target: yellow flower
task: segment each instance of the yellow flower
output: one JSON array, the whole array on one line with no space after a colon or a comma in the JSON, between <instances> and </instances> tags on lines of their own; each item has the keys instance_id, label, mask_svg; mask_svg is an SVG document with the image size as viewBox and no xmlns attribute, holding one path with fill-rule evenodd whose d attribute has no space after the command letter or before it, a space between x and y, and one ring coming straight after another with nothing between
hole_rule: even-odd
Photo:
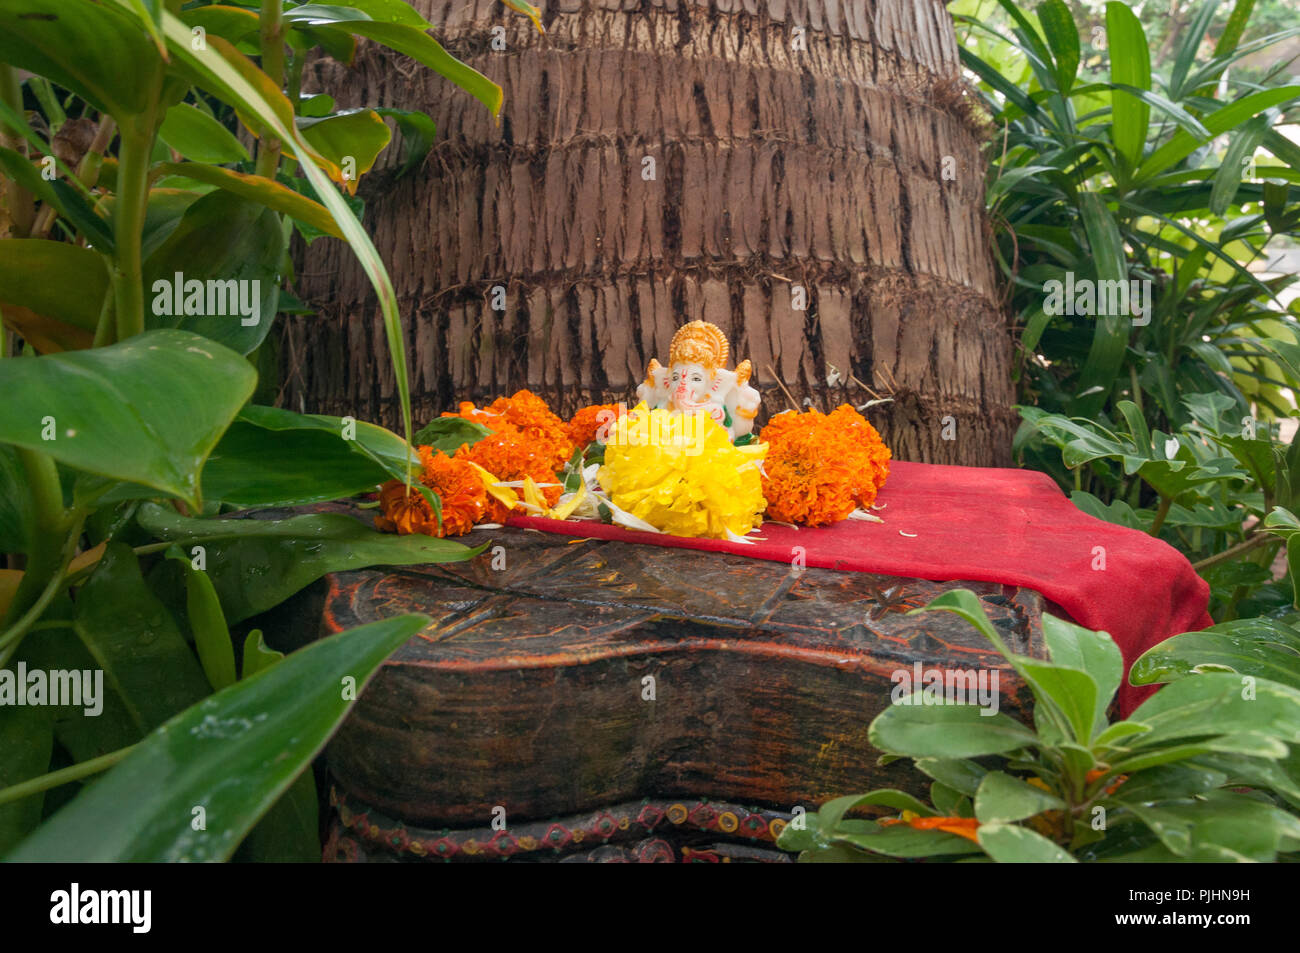
<instances>
[{"instance_id":1,"label":"yellow flower","mask_svg":"<svg viewBox=\"0 0 1300 953\"><path fill-rule=\"evenodd\" d=\"M734 447L725 430L702 411L691 415L660 409L648 411L644 402L610 428L603 464L596 478L616 506L662 531L679 536L725 538L732 534L743 536L761 522L764 503L759 465L767 448L765 443Z\"/></svg>"}]
</instances>

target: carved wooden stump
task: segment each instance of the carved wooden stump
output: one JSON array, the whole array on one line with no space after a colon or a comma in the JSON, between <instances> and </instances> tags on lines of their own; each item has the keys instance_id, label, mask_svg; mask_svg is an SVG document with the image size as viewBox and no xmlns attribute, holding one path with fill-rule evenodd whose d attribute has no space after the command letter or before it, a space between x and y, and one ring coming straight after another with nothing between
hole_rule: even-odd
<instances>
[{"instance_id":1,"label":"carved wooden stump","mask_svg":"<svg viewBox=\"0 0 1300 953\"><path fill-rule=\"evenodd\" d=\"M891 673L901 669L1000 669L1000 709L1023 719L1027 693L977 631L949 613L906 615L950 587L974 589L1013 650L1042 657L1041 595L1017 587L977 582L942 583L822 569L793 570L785 564L741 557L505 529L476 532L465 542L494 544L471 563L350 572L329 576L324 625L328 633L409 610L429 613L433 623L385 662L328 748L329 765L344 797L411 826L489 829L499 807L512 831L522 822L573 815L644 798L717 799L785 811L880 785L916 787L916 773L906 766L879 767L866 735L871 721L891 700Z\"/></svg>"}]
</instances>

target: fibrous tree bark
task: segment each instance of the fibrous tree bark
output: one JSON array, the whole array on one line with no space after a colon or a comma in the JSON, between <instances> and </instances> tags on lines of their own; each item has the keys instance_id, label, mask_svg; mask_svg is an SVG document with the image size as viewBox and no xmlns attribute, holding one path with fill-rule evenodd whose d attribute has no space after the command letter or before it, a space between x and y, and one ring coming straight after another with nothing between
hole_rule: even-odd
<instances>
[{"instance_id":1,"label":"fibrous tree bark","mask_svg":"<svg viewBox=\"0 0 1300 953\"><path fill-rule=\"evenodd\" d=\"M901 459L984 465L1007 463L1014 424L1009 343L986 237L979 132L958 102L959 65L952 23L940 0L553 0L544 7L545 36L494 0L414 0L448 50L503 85L506 102L498 124L470 97L401 56L363 47L350 70L322 60L303 85L337 93L340 106L378 104L427 110L437 121L439 141L419 171L399 177L400 150L392 147L362 183L366 223L393 275L406 321L416 419L427 419L461 401L532 388L564 412L588 402L630 399L650 357L664 360L674 328L696 317L715 322L730 335L733 355L752 359L766 414L806 403L822 408L892 396L866 412ZM396 398L377 307L361 270L340 243L323 238L300 255L300 292L318 311L286 323L281 357L290 407L397 422Z\"/></svg>"}]
</instances>

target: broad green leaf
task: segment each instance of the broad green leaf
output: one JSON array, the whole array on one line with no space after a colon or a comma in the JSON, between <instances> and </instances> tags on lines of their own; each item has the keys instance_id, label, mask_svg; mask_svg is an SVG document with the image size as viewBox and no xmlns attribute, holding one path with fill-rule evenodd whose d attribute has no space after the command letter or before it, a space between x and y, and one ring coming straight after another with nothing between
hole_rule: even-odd
<instances>
[{"instance_id":1,"label":"broad green leaf","mask_svg":"<svg viewBox=\"0 0 1300 953\"><path fill-rule=\"evenodd\" d=\"M1104 710L1098 710L1098 699L1101 693L1096 681L1084 671L1022 657L1019 661L1020 672L1030 681L1039 705L1049 702L1064 715L1076 741L1085 746L1089 744L1099 717L1104 718Z\"/></svg>"},{"instance_id":2,"label":"broad green leaf","mask_svg":"<svg viewBox=\"0 0 1300 953\"><path fill-rule=\"evenodd\" d=\"M975 816L980 820L981 824L1018 821L1046 811L1064 809L1065 805L1061 799L1046 791L1028 784L1024 781L1000 771L990 771L983 779L975 796L974 803Z\"/></svg>"},{"instance_id":3,"label":"broad green leaf","mask_svg":"<svg viewBox=\"0 0 1300 953\"><path fill-rule=\"evenodd\" d=\"M239 419L269 430L282 431L297 429L313 429L325 431L336 437L343 437L354 449L380 464L394 477L399 477L404 471L407 459L418 466L419 456L408 450L405 441L398 435L376 424L320 414L299 414L285 409L253 405L249 405L242 410ZM354 436L346 437L351 432Z\"/></svg>"},{"instance_id":4,"label":"broad green leaf","mask_svg":"<svg viewBox=\"0 0 1300 953\"><path fill-rule=\"evenodd\" d=\"M301 133L318 151L344 170L344 183L350 194L355 194L361 176L371 169L375 160L391 140L391 132L377 112L367 109L358 109L320 118L299 118L295 121Z\"/></svg>"},{"instance_id":5,"label":"broad green leaf","mask_svg":"<svg viewBox=\"0 0 1300 953\"><path fill-rule=\"evenodd\" d=\"M110 542L97 568L77 595L73 628L104 674L105 687L113 690L123 702L142 736L175 714L209 693L209 685L173 618L144 583L135 555L122 543Z\"/></svg>"},{"instance_id":6,"label":"broad green leaf","mask_svg":"<svg viewBox=\"0 0 1300 953\"><path fill-rule=\"evenodd\" d=\"M15 554L28 552L32 529L32 506L24 470L14 449L0 444L0 554ZM5 609L0 609L1 618Z\"/></svg>"},{"instance_id":7,"label":"broad green leaf","mask_svg":"<svg viewBox=\"0 0 1300 953\"><path fill-rule=\"evenodd\" d=\"M379 533L353 518L338 514L306 515L280 520L240 519L196 519L184 517L155 504L141 505L137 518L141 527L161 538L186 544L201 543L206 549L207 569L220 597L227 620L233 625L276 605L326 573L377 565L410 565L468 560L481 552L449 540L420 535L400 536Z\"/></svg>"},{"instance_id":8,"label":"broad green leaf","mask_svg":"<svg viewBox=\"0 0 1300 953\"><path fill-rule=\"evenodd\" d=\"M182 103L168 109L158 133L159 138L174 150L194 162L215 164L243 161L250 159L247 151L234 135L211 116L193 105Z\"/></svg>"},{"instance_id":9,"label":"broad green leaf","mask_svg":"<svg viewBox=\"0 0 1300 953\"><path fill-rule=\"evenodd\" d=\"M285 246L283 229L276 215L260 204L220 190L203 197L190 206L170 236L145 263L146 322L149 327L172 327L195 332L246 355L263 342L274 320Z\"/></svg>"},{"instance_id":10,"label":"broad green leaf","mask_svg":"<svg viewBox=\"0 0 1300 953\"><path fill-rule=\"evenodd\" d=\"M980 846L996 861L1003 863L1076 863L1076 859L1061 847L1039 834L1027 828L1011 824L992 823L980 825L977 831Z\"/></svg>"},{"instance_id":11,"label":"broad green leaf","mask_svg":"<svg viewBox=\"0 0 1300 953\"><path fill-rule=\"evenodd\" d=\"M269 430L238 419L231 426L213 452L202 474L206 499L239 506L288 506L343 498L374 489L391 476L382 466L355 450L353 443L323 429Z\"/></svg>"},{"instance_id":12,"label":"broad green leaf","mask_svg":"<svg viewBox=\"0 0 1300 953\"><path fill-rule=\"evenodd\" d=\"M202 27L206 33L219 36L233 44L252 38L258 32L260 20L258 14L253 11L230 5L215 4L211 6L183 9L180 13L181 19L190 26Z\"/></svg>"},{"instance_id":13,"label":"broad green leaf","mask_svg":"<svg viewBox=\"0 0 1300 953\"><path fill-rule=\"evenodd\" d=\"M430 446L449 455L454 454L459 447L465 444L473 445L492 432L489 428L460 417L440 417L433 420L418 431L412 441L418 446Z\"/></svg>"},{"instance_id":14,"label":"broad green leaf","mask_svg":"<svg viewBox=\"0 0 1300 953\"><path fill-rule=\"evenodd\" d=\"M348 678L361 687L385 658L430 621L425 615L403 615L349 630L304 648L269 669L225 689L176 716L28 838L7 860L57 862L221 861L229 858L245 835L311 761L343 720L355 696L340 689ZM206 829L193 829L194 806L205 808Z\"/></svg>"},{"instance_id":15,"label":"broad green leaf","mask_svg":"<svg viewBox=\"0 0 1300 953\"><path fill-rule=\"evenodd\" d=\"M974 797L983 778L988 770L976 762L968 760L923 758L916 761L916 768L928 776L969 797Z\"/></svg>"},{"instance_id":16,"label":"broad green leaf","mask_svg":"<svg viewBox=\"0 0 1300 953\"><path fill-rule=\"evenodd\" d=\"M821 805L817 813L819 828L824 838L828 839L834 835L845 814L854 808L871 805L891 807L899 811L910 810L921 816L933 816L935 811L913 796L896 789L881 789L860 795L850 795L834 799Z\"/></svg>"},{"instance_id":17,"label":"broad green leaf","mask_svg":"<svg viewBox=\"0 0 1300 953\"><path fill-rule=\"evenodd\" d=\"M1135 685L1169 682L1196 674L1201 666L1223 666L1241 674L1265 678L1300 689L1300 630L1268 618L1226 621L1201 631L1180 634L1164 641L1146 652L1135 661L1130 672L1130 681Z\"/></svg>"},{"instance_id":18,"label":"broad green leaf","mask_svg":"<svg viewBox=\"0 0 1300 953\"><path fill-rule=\"evenodd\" d=\"M1145 90L1151 90L1150 49L1140 21L1128 5L1120 2L1107 2L1106 7L1106 28L1110 55L1111 77L1113 81ZM1127 161L1129 168L1137 168L1147 139L1150 106L1127 93L1116 91L1112 96L1112 135L1117 152Z\"/></svg>"},{"instance_id":19,"label":"broad green leaf","mask_svg":"<svg viewBox=\"0 0 1300 953\"><path fill-rule=\"evenodd\" d=\"M978 852L979 848L975 843L963 837L939 830L916 830L904 824L855 834L842 833L837 835L836 841L889 856L903 858L968 854Z\"/></svg>"},{"instance_id":20,"label":"broad green leaf","mask_svg":"<svg viewBox=\"0 0 1300 953\"><path fill-rule=\"evenodd\" d=\"M34 239L0 239L0 310L6 326L14 330L42 353L90 347L109 285L109 276L102 257L93 251L68 243Z\"/></svg>"},{"instance_id":21,"label":"broad green leaf","mask_svg":"<svg viewBox=\"0 0 1300 953\"><path fill-rule=\"evenodd\" d=\"M968 758L1007 752L1034 744L1037 740L1035 735L1018 722L1003 714L982 714L983 709L967 705L924 706L921 693L911 696L913 704L892 704L876 717L869 729L870 742L881 751L916 758Z\"/></svg>"},{"instance_id":22,"label":"broad green leaf","mask_svg":"<svg viewBox=\"0 0 1300 953\"><path fill-rule=\"evenodd\" d=\"M1133 745L1135 750L1176 739L1227 734L1264 733L1288 743L1300 743L1300 691L1266 680L1226 673L1211 672L1176 681L1163 688L1131 713L1132 720L1151 725L1151 731L1135 738Z\"/></svg>"},{"instance_id":23,"label":"broad green leaf","mask_svg":"<svg viewBox=\"0 0 1300 953\"><path fill-rule=\"evenodd\" d=\"M87 99L95 108L105 110L121 121L148 109L164 65L137 16L125 4L117 6L86 0L6 0L0 6L0 61L45 77Z\"/></svg>"},{"instance_id":24,"label":"broad green leaf","mask_svg":"<svg viewBox=\"0 0 1300 953\"><path fill-rule=\"evenodd\" d=\"M1132 721L1120 721L1112 724L1094 738L1093 743L1097 749L1124 743L1126 739L1133 735L1138 735L1150 730L1150 726Z\"/></svg>"},{"instance_id":25,"label":"broad green leaf","mask_svg":"<svg viewBox=\"0 0 1300 953\"><path fill-rule=\"evenodd\" d=\"M184 331L159 329L106 348L0 362L0 388L6 393L6 412L0 416L0 441L42 451L61 463L92 474L142 484L199 506L199 473L212 448L254 388L256 373L242 357L218 344Z\"/></svg>"},{"instance_id":26,"label":"broad green leaf","mask_svg":"<svg viewBox=\"0 0 1300 953\"><path fill-rule=\"evenodd\" d=\"M262 176L196 163L163 163L158 167L172 175L181 176L219 188L287 215L333 237L342 238L342 233L330 212L323 206L309 198L277 182Z\"/></svg>"},{"instance_id":27,"label":"broad green leaf","mask_svg":"<svg viewBox=\"0 0 1300 953\"><path fill-rule=\"evenodd\" d=\"M1098 714L1103 717L1106 709L1118 688L1123 676L1123 659L1120 650L1108 633L1092 631L1044 612L1042 619L1044 638L1053 663L1086 672L1096 685L1095 708Z\"/></svg>"}]
</instances>

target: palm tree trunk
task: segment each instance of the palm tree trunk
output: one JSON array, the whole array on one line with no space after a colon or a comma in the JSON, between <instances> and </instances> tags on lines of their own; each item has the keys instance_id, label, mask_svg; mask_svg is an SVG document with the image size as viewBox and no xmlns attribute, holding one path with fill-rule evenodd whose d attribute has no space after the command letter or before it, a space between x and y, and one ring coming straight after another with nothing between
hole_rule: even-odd
<instances>
[{"instance_id":1,"label":"palm tree trunk","mask_svg":"<svg viewBox=\"0 0 1300 953\"><path fill-rule=\"evenodd\" d=\"M406 319L416 419L429 418L460 400L486 398L527 386L567 412L587 402L630 399L650 357L664 360L674 328L695 317L713 321L730 334L733 355L752 359L767 414L794 403L822 407L893 397L866 412L901 459L989 465L1007 462L1013 430L1010 344L986 238L980 141L953 94L959 70L952 22L939 0L555 0L544 7L545 37L494 0L415 0L449 50L504 86L505 104L499 125L472 98L402 57L363 48L352 71L325 62L310 69L303 90L340 92L339 106L375 104L424 109L438 121L439 142L420 171L398 178L399 150L391 147L362 185L367 225L393 274ZM281 353L289 406L395 423L397 410L378 311L362 273L339 243L324 239L301 256L302 293L319 313L288 321ZM505 50L492 49L492 28L504 27Z\"/></svg>"}]
</instances>

